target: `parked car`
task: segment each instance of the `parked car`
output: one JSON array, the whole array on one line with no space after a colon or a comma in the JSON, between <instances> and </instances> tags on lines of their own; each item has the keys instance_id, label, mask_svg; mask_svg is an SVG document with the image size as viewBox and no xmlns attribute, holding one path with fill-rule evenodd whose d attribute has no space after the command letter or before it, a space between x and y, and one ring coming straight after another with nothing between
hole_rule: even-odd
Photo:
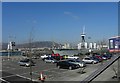
<instances>
[{"instance_id":1,"label":"parked car","mask_svg":"<svg viewBox=\"0 0 120 83\"><path fill-rule=\"evenodd\" d=\"M99 62L103 61L102 60L94 56L90 57L90 59L95 60Z\"/></svg>"},{"instance_id":2,"label":"parked car","mask_svg":"<svg viewBox=\"0 0 120 83\"><path fill-rule=\"evenodd\" d=\"M111 58L113 55L111 54L105 54Z\"/></svg>"},{"instance_id":3,"label":"parked car","mask_svg":"<svg viewBox=\"0 0 120 83\"><path fill-rule=\"evenodd\" d=\"M85 67L86 66L85 62L81 61L78 59L68 59L67 61L71 62L72 63L77 64L81 67Z\"/></svg>"},{"instance_id":4,"label":"parked car","mask_svg":"<svg viewBox=\"0 0 120 83\"><path fill-rule=\"evenodd\" d=\"M54 54L54 53L50 56L53 56L51 57L57 60L63 60L64 59L62 55L61 57L59 53Z\"/></svg>"},{"instance_id":5,"label":"parked car","mask_svg":"<svg viewBox=\"0 0 120 83\"><path fill-rule=\"evenodd\" d=\"M69 56L66 58L71 59L79 59L79 57L75 56Z\"/></svg>"},{"instance_id":6,"label":"parked car","mask_svg":"<svg viewBox=\"0 0 120 83\"><path fill-rule=\"evenodd\" d=\"M103 60L107 60L109 58L105 55L101 55L101 56Z\"/></svg>"},{"instance_id":7,"label":"parked car","mask_svg":"<svg viewBox=\"0 0 120 83\"><path fill-rule=\"evenodd\" d=\"M108 58L106 59L110 59L112 56L109 54L104 54L101 56Z\"/></svg>"},{"instance_id":8,"label":"parked car","mask_svg":"<svg viewBox=\"0 0 120 83\"><path fill-rule=\"evenodd\" d=\"M85 59L84 57L82 61L84 61L86 63L93 63L94 64L99 62L99 61L92 59L89 57L85 57Z\"/></svg>"},{"instance_id":9,"label":"parked car","mask_svg":"<svg viewBox=\"0 0 120 83\"><path fill-rule=\"evenodd\" d=\"M25 59L21 60L18 62L20 66L24 66L29 67L30 65L33 66L35 65L35 62L32 60L28 59Z\"/></svg>"},{"instance_id":10,"label":"parked car","mask_svg":"<svg viewBox=\"0 0 120 83\"><path fill-rule=\"evenodd\" d=\"M56 66L59 68L67 68L71 70L77 68L81 67L78 65L80 64L75 64L68 61L64 61L66 60L57 62Z\"/></svg>"},{"instance_id":11,"label":"parked car","mask_svg":"<svg viewBox=\"0 0 120 83\"><path fill-rule=\"evenodd\" d=\"M51 57L51 55L45 55L47 54L41 56L42 61L43 60L48 57Z\"/></svg>"},{"instance_id":12,"label":"parked car","mask_svg":"<svg viewBox=\"0 0 120 83\"><path fill-rule=\"evenodd\" d=\"M39 59L39 56L33 56L32 59Z\"/></svg>"},{"instance_id":13,"label":"parked car","mask_svg":"<svg viewBox=\"0 0 120 83\"><path fill-rule=\"evenodd\" d=\"M56 63L58 61L50 57L48 57L43 60L47 63Z\"/></svg>"},{"instance_id":14,"label":"parked car","mask_svg":"<svg viewBox=\"0 0 120 83\"><path fill-rule=\"evenodd\" d=\"M96 57L102 61L103 60L102 56L98 55L95 55L95 57Z\"/></svg>"}]
</instances>

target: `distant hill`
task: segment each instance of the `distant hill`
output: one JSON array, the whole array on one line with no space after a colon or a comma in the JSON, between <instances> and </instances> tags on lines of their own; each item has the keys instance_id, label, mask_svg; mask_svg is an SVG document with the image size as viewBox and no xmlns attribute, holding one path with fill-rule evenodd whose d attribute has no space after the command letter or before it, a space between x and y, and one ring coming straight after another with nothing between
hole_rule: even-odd
<instances>
[{"instance_id":1,"label":"distant hill","mask_svg":"<svg viewBox=\"0 0 120 83\"><path fill-rule=\"evenodd\" d=\"M31 45L31 47L36 48L42 48L46 47L51 48L53 47L53 45L57 47L59 47L60 44L54 42L54 43L51 41L35 41L37 42L32 42ZM16 48L29 48L30 46L29 45L31 44L27 43L22 43L24 44L16 44ZM4 50L8 49L7 48L8 43L2 43L2 49Z\"/></svg>"},{"instance_id":2,"label":"distant hill","mask_svg":"<svg viewBox=\"0 0 120 83\"><path fill-rule=\"evenodd\" d=\"M59 44L54 42L54 43L51 41L39 41L35 42L32 42L31 45L31 47L36 48L41 48L46 47L50 48L53 47L53 43L57 48L59 45ZM25 48L23 47L29 48L30 46L29 47L30 44L29 43L26 43L22 44L16 45L17 48Z\"/></svg>"}]
</instances>

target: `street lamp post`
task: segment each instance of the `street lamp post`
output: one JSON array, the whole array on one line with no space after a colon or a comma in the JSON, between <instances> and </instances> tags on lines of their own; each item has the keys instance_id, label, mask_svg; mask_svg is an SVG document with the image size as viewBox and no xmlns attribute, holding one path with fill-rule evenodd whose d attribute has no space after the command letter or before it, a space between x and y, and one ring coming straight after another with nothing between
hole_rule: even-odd
<instances>
[{"instance_id":1,"label":"street lamp post","mask_svg":"<svg viewBox=\"0 0 120 83\"><path fill-rule=\"evenodd\" d=\"M118 76L118 81L120 81L120 57L118 60L118 73L117 76L118 74L117 78ZM118 56L120 56L119 54L120 54L119 52Z\"/></svg>"},{"instance_id":2,"label":"street lamp post","mask_svg":"<svg viewBox=\"0 0 120 83\"><path fill-rule=\"evenodd\" d=\"M10 41L8 39L8 49L7 47L8 53L8 61L10 58L10 49L11 49L10 45Z\"/></svg>"},{"instance_id":3,"label":"street lamp post","mask_svg":"<svg viewBox=\"0 0 120 83\"><path fill-rule=\"evenodd\" d=\"M32 41L32 29L30 33L29 45L29 49L30 53L29 51L30 63L30 70L31 82L32 83L32 43L31 45Z\"/></svg>"}]
</instances>

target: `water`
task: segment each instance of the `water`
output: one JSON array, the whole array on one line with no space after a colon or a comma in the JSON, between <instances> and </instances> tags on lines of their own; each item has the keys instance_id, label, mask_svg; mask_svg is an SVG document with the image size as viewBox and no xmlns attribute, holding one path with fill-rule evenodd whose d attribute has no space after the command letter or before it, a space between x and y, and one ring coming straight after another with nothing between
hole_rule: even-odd
<instances>
[{"instance_id":1,"label":"water","mask_svg":"<svg viewBox=\"0 0 120 83\"><path fill-rule=\"evenodd\" d=\"M21 55L21 52L19 51L15 51L17 52L9 52L10 56L17 56ZM8 52L0 52L0 56L8 56Z\"/></svg>"}]
</instances>

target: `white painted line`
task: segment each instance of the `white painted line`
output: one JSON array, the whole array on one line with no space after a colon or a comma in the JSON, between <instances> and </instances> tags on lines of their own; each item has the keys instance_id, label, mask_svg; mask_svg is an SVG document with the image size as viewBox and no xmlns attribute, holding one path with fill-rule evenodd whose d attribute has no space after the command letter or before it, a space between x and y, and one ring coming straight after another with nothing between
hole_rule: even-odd
<instances>
[{"instance_id":1,"label":"white painted line","mask_svg":"<svg viewBox=\"0 0 120 83\"><path fill-rule=\"evenodd\" d=\"M6 78L14 76L17 76L15 75L10 75L8 76L3 77L1 78Z\"/></svg>"},{"instance_id":2,"label":"white painted line","mask_svg":"<svg viewBox=\"0 0 120 83\"><path fill-rule=\"evenodd\" d=\"M9 83L11 83L1 78L0 79L0 80L5 82Z\"/></svg>"},{"instance_id":3,"label":"white painted line","mask_svg":"<svg viewBox=\"0 0 120 83\"><path fill-rule=\"evenodd\" d=\"M17 76L30 80L32 79L24 76L23 76L16 74Z\"/></svg>"},{"instance_id":4,"label":"white painted line","mask_svg":"<svg viewBox=\"0 0 120 83\"><path fill-rule=\"evenodd\" d=\"M11 68L8 70L4 70L7 71L15 70L24 69L22 68L26 69L28 67L17 68L5 67L7 68Z\"/></svg>"},{"instance_id":5,"label":"white painted line","mask_svg":"<svg viewBox=\"0 0 120 83\"><path fill-rule=\"evenodd\" d=\"M53 68L44 70L42 71L50 71L54 69L59 69L57 68Z\"/></svg>"},{"instance_id":6,"label":"white painted line","mask_svg":"<svg viewBox=\"0 0 120 83\"><path fill-rule=\"evenodd\" d=\"M23 76L16 74L18 76L25 79L31 80L31 78L30 78ZM33 81L37 81L39 80L33 79L32 80Z\"/></svg>"}]
</instances>

